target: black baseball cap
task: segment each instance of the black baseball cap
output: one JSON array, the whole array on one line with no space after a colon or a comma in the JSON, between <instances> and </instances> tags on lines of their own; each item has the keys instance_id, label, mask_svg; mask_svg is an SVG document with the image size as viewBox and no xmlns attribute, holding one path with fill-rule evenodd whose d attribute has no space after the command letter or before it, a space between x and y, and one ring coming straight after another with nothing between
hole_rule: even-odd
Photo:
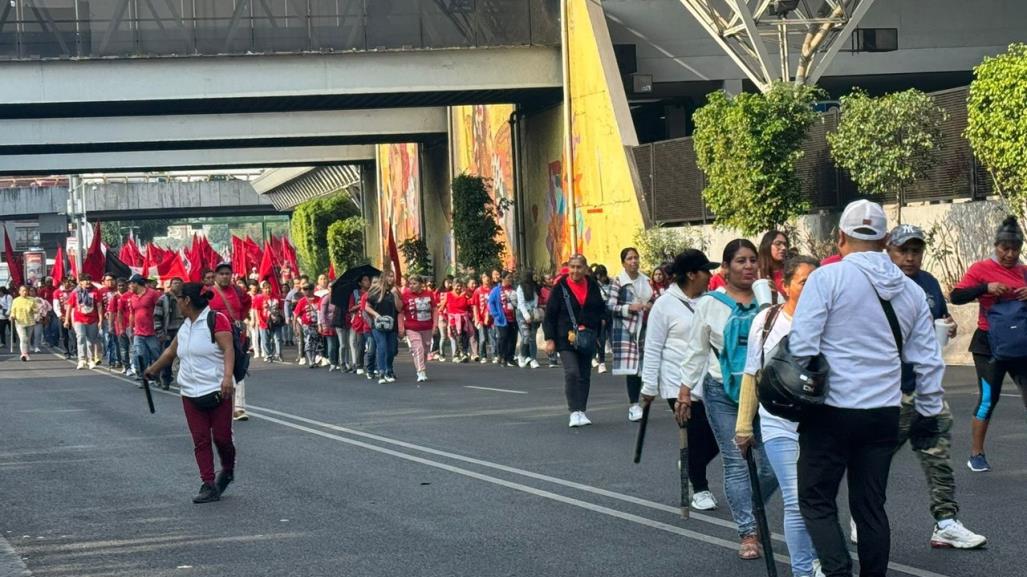
<instances>
[{"instance_id":1,"label":"black baseball cap","mask_svg":"<svg viewBox=\"0 0 1027 577\"><path fill-rule=\"evenodd\" d=\"M678 255L673 262L672 269L675 274L684 274L689 272L704 271L712 271L720 268L721 264L718 262L711 262L702 251L695 249L687 249Z\"/></svg>"},{"instance_id":2,"label":"black baseball cap","mask_svg":"<svg viewBox=\"0 0 1027 577\"><path fill-rule=\"evenodd\" d=\"M232 263L230 262L225 261L220 263L215 267L214 272L219 272L222 268L226 268L226 267L230 270L234 269L233 268Z\"/></svg>"}]
</instances>

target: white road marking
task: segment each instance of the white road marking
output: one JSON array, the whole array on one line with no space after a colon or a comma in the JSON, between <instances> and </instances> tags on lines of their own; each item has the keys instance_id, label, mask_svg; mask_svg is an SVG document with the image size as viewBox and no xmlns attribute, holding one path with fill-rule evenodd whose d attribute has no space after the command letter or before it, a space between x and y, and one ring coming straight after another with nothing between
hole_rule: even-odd
<instances>
[{"instance_id":1,"label":"white road marking","mask_svg":"<svg viewBox=\"0 0 1027 577\"><path fill-rule=\"evenodd\" d=\"M665 505L635 497L491 462L464 456L314 420L259 406L248 405L248 414L254 418L267 421L325 438L498 485L682 536L735 551L738 546L737 542L712 536L636 515L484 474L334 434L253 412L257 410L357 436L503 471L659 510L680 514L680 507ZM943 574L898 563L889 562L888 567L895 571L918 577L949 577ZM735 528L735 523L693 512L691 518L727 528ZM94 370L93 372L132 384L136 382L119 375ZM779 563L790 564L789 556L775 553L774 557ZM174 396L181 396L175 392L158 389L151 392ZM773 533L773 539L783 541L783 535ZM850 557L857 558L855 553L850 552Z\"/></svg>"},{"instance_id":2,"label":"white road marking","mask_svg":"<svg viewBox=\"0 0 1027 577\"><path fill-rule=\"evenodd\" d=\"M522 391L505 389L485 387L475 386L463 386L465 388L489 391L518 394L527 394L527 391Z\"/></svg>"}]
</instances>

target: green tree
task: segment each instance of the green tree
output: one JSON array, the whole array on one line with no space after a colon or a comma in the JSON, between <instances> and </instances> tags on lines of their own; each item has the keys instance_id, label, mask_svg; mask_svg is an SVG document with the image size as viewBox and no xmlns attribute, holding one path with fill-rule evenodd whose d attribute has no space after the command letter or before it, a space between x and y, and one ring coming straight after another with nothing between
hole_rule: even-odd
<instances>
[{"instance_id":1,"label":"green tree","mask_svg":"<svg viewBox=\"0 0 1027 577\"><path fill-rule=\"evenodd\" d=\"M296 247L300 267L305 274L315 276L328 270L329 258L327 232L330 225L335 222L359 215L359 210L347 194L335 194L330 196L309 200L297 206L292 216L291 233L292 241Z\"/></svg>"},{"instance_id":2,"label":"green tree","mask_svg":"<svg viewBox=\"0 0 1027 577\"><path fill-rule=\"evenodd\" d=\"M406 240L397 247L403 256L405 263L407 272L418 275L432 277L432 267L430 251L427 244L423 238L419 237L414 237Z\"/></svg>"},{"instance_id":3,"label":"green tree","mask_svg":"<svg viewBox=\"0 0 1027 577\"><path fill-rule=\"evenodd\" d=\"M938 163L943 121L948 117L944 109L938 107L930 96L916 89L912 89L873 98L859 89L841 98L842 114L837 130L827 135L831 154L836 164L848 171L863 194L877 196L894 196L899 202L900 212L904 190L922 178Z\"/></svg>"},{"instance_id":4,"label":"green tree","mask_svg":"<svg viewBox=\"0 0 1027 577\"><path fill-rule=\"evenodd\" d=\"M327 229L327 244L330 261L334 264L336 271L340 274L351 267L363 264L368 262L363 246L365 222L360 216L353 216L333 223Z\"/></svg>"},{"instance_id":5,"label":"green tree","mask_svg":"<svg viewBox=\"0 0 1027 577\"><path fill-rule=\"evenodd\" d=\"M666 262L671 261L680 253L689 248L693 248L705 251L707 247L706 239L698 229L687 227L680 229L665 228L658 224L649 229L638 229L634 237L634 242L640 253L642 265L645 270L652 270Z\"/></svg>"},{"instance_id":6,"label":"green tree","mask_svg":"<svg viewBox=\"0 0 1027 577\"><path fill-rule=\"evenodd\" d=\"M695 112L694 146L699 166L706 176L707 184L703 196L721 226L738 228L745 235L754 235L783 224L789 220L808 211L809 203L802 195L801 182L796 173L796 163L803 155L802 147L807 131L817 117L812 105L822 92L814 87L777 83L765 94L742 93L732 98L721 90L708 95L708 103Z\"/></svg>"},{"instance_id":7,"label":"green tree","mask_svg":"<svg viewBox=\"0 0 1027 577\"><path fill-rule=\"evenodd\" d=\"M1006 54L986 58L975 68L968 99L968 123L965 133L976 156L991 174L996 188L1009 205L1010 210L1021 219L1027 217L1027 43L1011 44Z\"/></svg>"},{"instance_id":8,"label":"green tree","mask_svg":"<svg viewBox=\"0 0 1027 577\"><path fill-rule=\"evenodd\" d=\"M497 237L503 231L497 220L496 208L489 191L489 181L484 177L462 174L452 180L453 224L453 232L456 243L459 263L465 267L481 271L501 268L501 255L505 245Z\"/></svg>"}]
</instances>

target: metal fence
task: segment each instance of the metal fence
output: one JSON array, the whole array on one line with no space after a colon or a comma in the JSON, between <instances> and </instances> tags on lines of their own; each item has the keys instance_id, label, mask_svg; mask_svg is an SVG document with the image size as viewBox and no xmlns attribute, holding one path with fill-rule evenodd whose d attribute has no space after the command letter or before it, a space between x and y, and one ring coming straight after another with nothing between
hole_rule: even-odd
<instances>
[{"instance_id":1,"label":"metal fence","mask_svg":"<svg viewBox=\"0 0 1027 577\"><path fill-rule=\"evenodd\" d=\"M559 0L3 0L0 10L0 59L19 60L114 57L354 51L498 46L557 45L560 41Z\"/></svg>"},{"instance_id":2,"label":"metal fence","mask_svg":"<svg viewBox=\"0 0 1027 577\"><path fill-rule=\"evenodd\" d=\"M656 142L636 147L633 152L650 212L651 222L669 223L674 222L707 223L715 218L703 201L704 176L698 167L691 137ZM960 199L982 199L993 194L990 178L974 157L967 140L962 136L967 120L966 101L969 89L964 87L930 94L937 104L948 112L948 118L942 125L941 157L938 164L925 179L918 182L904 193L903 204ZM839 210L853 199L863 197L845 170L839 168L831 161L826 135L837 128L840 113L833 111L822 115L810 130L803 146L805 156L796 164L803 191L813 210ZM895 196L876 198L879 202L896 202Z\"/></svg>"}]
</instances>

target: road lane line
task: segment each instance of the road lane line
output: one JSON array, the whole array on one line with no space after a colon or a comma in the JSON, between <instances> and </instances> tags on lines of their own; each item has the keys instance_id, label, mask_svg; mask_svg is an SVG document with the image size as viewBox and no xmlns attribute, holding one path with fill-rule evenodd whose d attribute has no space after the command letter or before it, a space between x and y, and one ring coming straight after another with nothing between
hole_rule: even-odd
<instances>
[{"instance_id":1,"label":"road lane line","mask_svg":"<svg viewBox=\"0 0 1027 577\"><path fill-rule=\"evenodd\" d=\"M680 514L679 508L554 477L418 445L310 419L264 407L249 405L247 413L252 417L347 444L469 477L647 526L731 550L737 550L737 543L732 540L723 539L589 502L561 495L514 482L364 442L340 436L254 412L255 410L273 414L329 429L451 459L515 474L659 510ZM889 561L889 569L917 577L949 577L943 574ZM734 523L705 515L693 513L691 518L734 530ZM135 385L135 381L116 374L95 369L90 371ZM788 555L774 554L775 560L784 564L790 564ZM176 392L158 389L153 392L177 397L181 396ZM776 533L772 535L775 540L783 541L783 536ZM850 552L850 556L857 560L856 553Z\"/></svg>"},{"instance_id":2,"label":"road lane line","mask_svg":"<svg viewBox=\"0 0 1027 577\"><path fill-rule=\"evenodd\" d=\"M480 390L486 391L490 391L507 393L522 394L527 394L527 392L523 391L504 389L487 387L473 386L464 386L464 388Z\"/></svg>"}]
</instances>

